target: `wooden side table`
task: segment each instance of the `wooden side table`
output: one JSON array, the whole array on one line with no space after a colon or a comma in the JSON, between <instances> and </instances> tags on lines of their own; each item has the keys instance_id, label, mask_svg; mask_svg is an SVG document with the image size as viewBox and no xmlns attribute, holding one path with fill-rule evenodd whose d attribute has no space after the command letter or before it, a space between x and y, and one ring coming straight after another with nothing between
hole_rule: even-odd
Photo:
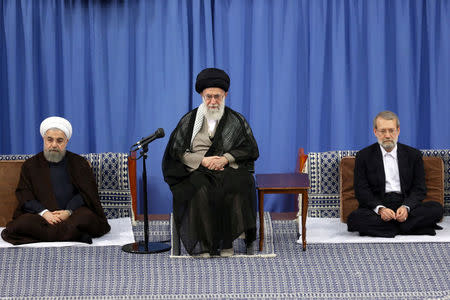
<instances>
[{"instance_id":1,"label":"wooden side table","mask_svg":"<svg viewBox=\"0 0 450 300\"><path fill-rule=\"evenodd\" d=\"M259 250L262 251L264 238L264 194L302 194L302 237L303 251L306 251L306 223L308 204L308 190L310 186L308 174L304 173L279 173L277 174L256 174L256 186L258 191L259 207L260 231Z\"/></svg>"}]
</instances>

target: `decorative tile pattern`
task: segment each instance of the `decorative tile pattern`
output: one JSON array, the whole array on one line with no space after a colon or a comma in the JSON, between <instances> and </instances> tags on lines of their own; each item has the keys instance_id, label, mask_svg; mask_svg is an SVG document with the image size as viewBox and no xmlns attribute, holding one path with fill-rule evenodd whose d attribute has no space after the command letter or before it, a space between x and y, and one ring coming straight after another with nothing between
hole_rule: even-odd
<instances>
[{"instance_id":1,"label":"decorative tile pattern","mask_svg":"<svg viewBox=\"0 0 450 300\"><path fill-rule=\"evenodd\" d=\"M340 198L339 197L339 166L342 158L348 156L355 156L358 151L340 151L314 152L308 153L307 172L310 178L311 188L309 191L309 203L308 214L312 217L339 217ZM423 156L437 156L442 158L444 163L445 180L444 185L444 215L450 215L450 149L442 149L440 150L421 150Z\"/></svg>"},{"instance_id":2,"label":"decorative tile pattern","mask_svg":"<svg viewBox=\"0 0 450 300\"><path fill-rule=\"evenodd\" d=\"M149 242L166 242L171 240L170 221L168 220L166 221L149 221L149 228L148 230L149 234L148 239L149 237ZM136 241L145 241L144 230L144 221L136 221L136 225L133 226L133 231Z\"/></svg>"},{"instance_id":3,"label":"decorative tile pattern","mask_svg":"<svg viewBox=\"0 0 450 300\"><path fill-rule=\"evenodd\" d=\"M95 176L99 192L100 200L105 212L107 218L111 219L116 218L131 217L131 196L129 184L128 169L128 155L124 153L97 153L81 154L81 156L85 157L90 163ZM26 160L34 155L0 155L0 160Z\"/></svg>"}]
</instances>

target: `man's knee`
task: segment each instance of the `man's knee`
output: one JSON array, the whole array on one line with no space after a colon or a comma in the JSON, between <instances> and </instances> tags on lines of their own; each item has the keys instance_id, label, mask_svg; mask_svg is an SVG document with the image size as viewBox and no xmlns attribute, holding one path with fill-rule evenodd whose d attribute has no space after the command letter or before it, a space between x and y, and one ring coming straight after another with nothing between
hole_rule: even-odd
<instances>
[{"instance_id":1,"label":"man's knee","mask_svg":"<svg viewBox=\"0 0 450 300\"><path fill-rule=\"evenodd\" d=\"M374 222L374 218L378 217L375 213L369 209L365 208L358 208L358 209L349 214L347 221L348 229L350 231L364 231L364 229L368 227Z\"/></svg>"},{"instance_id":2,"label":"man's knee","mask_svg":"<svg viewBox=\"0 0 450 300\"><path fill-rule=\"evenodd\" d=\"M411 211L411 216L418 217L422 217L429 218L433 220L438 221L442 218L444 213L444 209L442 205L438 202L434 201L426 201L428 202L423 202L420 206L415 209Z\"/></svg>"},{"instance_id":3,"label":"man's knee","mask_svg":"<svg viewBox=\"0 0 450 300\"><path fill-rule=\"evenodd\" d=\"M444 208L441 204L441 203L434 201L428 201L423 203L423 206L429 208L429 210L433 212L433 216L434 215L442 217L444 213Z\"/></svg>"},{"instance_id":4,"label":"man's knee","mask_svg":"<svg viewBox=\"0 0 450 300\"><path fill-rule=\"evenodd\" d=\"M35 214L26 213L26 214L21 215L12 221L7 224L6 227L10 232L12 232L20 234L27 234L31 231L37 227L41 227L47 223L44 218L39 215Z\"/></svg>"},{"instance_id":5,"label":"man's knee","mask_svg":"<svg viewBox=\"0 0 450 300\"><path fill-rule=\"evenodd\" d=\"M87 226L88 228L94 221L95 223L98 218L98 216L91 210L87 207L83 206L74 211L70 217L64 222L67 223L69 227L71 226L77 228L83 228Z\"/></svg>"}]
</instances>

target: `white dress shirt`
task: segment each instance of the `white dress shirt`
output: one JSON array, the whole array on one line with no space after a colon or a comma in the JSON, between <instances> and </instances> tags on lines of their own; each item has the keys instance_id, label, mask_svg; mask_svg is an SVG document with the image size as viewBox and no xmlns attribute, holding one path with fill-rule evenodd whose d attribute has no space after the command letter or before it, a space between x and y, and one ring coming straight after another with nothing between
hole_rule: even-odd
<instances>
[{"instance_id":1,"label":"white dress shirt","mask_svg":"<svg viewBox=\"0 0 450 300\"><path fill-rule=\"evenodd\" d=\"M394 192L401 193L400 179L399 174L398 162L397 153L397 146L396 144L391 152L387 152L382 146L380 146L382 153L384 167L385 173L385 193Z\"/></svg>"},{"instance_id":2,"label":"white dress shirt","mask_svg":"<svg viewBox=\"0 0 450 300\"><path fill-rule=\"evenodd\" d=\"M399 173L397 153L397 144L391 152L387 152L380 144L380 147L382 154L384 168L385 174L385 193L395 192L396 193L401 193L400 177ZM373 210L378 214L380 208L386 206L379 205ZM405 206L409 213L409 207Z\"/></svg>"},{"instance_id":3,"label":"white dress shirt","mask_svg":"<svg viewBox=\"0 0 450 300\"><path fill-rule=\"evenodd\" d=\"M217 120L211 120L207 119L208 128L208 132L210 136L210 137L214 136L215 131L217 123L218 123Z\"/></svg>"}]
</instances>

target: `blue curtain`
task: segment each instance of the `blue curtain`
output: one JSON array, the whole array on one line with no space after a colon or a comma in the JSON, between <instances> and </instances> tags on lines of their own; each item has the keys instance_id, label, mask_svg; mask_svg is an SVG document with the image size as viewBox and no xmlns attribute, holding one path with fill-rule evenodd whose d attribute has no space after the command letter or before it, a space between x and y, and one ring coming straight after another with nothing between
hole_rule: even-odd
<instances>
[{"instance_id":1,"label":"blue curtain","mask_svg":"<svg viewBox=\"0 0 450 300\"><path fill-rule=\"evenodd\" d=\"M47 116L58 115L69 118L75 131L67 148L77 153L100 152L127 152L133 143L161 127L166 130L166 137L151 143L148 162L150 212L155 213L171 212L171 194L162 177L160 164L168 137L182 115L200 104L201 100L194 90L196 74L205 67L217 67L226 70L232 79L227 105L245 115L252 127L260 148L260 157L256 165L256 173L286 172L295 170L298 147L304 147L306 152L351 149L359 149L375 141L372 131L372 119L379 111L387 109L398 112L401 122L401 141L418 148L450 148L449 114L450 108L450 1L324 1L244 1L240 0L216 1L157 0L153 1L75 1L45 0L27 1L5 0L0 2L0 95L1 103L0 154L38 153L43 146L38 131L39 123ZM273 197L266 200L265 209L271 211L291 210L293 200Z\"/></svg>"}]
</instances>

